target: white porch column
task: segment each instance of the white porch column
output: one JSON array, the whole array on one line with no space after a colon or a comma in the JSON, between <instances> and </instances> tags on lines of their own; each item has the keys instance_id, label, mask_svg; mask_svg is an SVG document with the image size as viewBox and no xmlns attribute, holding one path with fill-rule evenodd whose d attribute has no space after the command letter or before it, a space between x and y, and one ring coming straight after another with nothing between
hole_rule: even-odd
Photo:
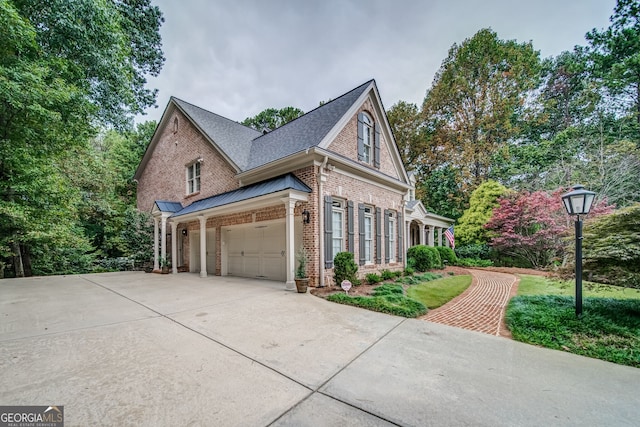
<instances>
[{"instance_id":1,"label":"white porch column","mask_svg":"<svg viewBox=\"0 0 640 427\"><path fill-rule=\"evenodd\" d=\"M433 247L434 245L434 227L432 226L427 226L427 245Z\"/></svg>"},{"instance_id":2,"label":"white porch column","mask_svg":"<svg viewBox=\"0 0 640 427\"><path fill-rule=\"evenodd\" d=\"M171 241L171 253L172 273L177 275L177 243L178 239L177 232L177 222L171 221L172 240Z\"/></svg>"},{"instance_id":3,"label":"white porch column","mask_svg":"<svg viewBox=\"0 0 640 427\"><path fill-rule=\"evenodd\" d=\"M159 257L158 253L159 245L159 223L157 218L153 218L154 224L154 253L153 251L154 257L154 270L159 270L160 266L159 265Z\"/></svg>"},{"instance_id":4,"label":"white porch column","mask_svg":"<svg viewBox=\"0 0 640 427\"><path fill-rule=\"evenodd\" d=\"M442 246L442 231L443 229L441 227L437 227L438 231L438 246Z\"/></svg>"},{"instance_id":5,"label":"white porch column","mask_svg":"<svg viewBox=\"0 0 640 427\"><path fill-rule=\"evenodd\" d=\"M294 290L295 288L294 273L295 265L294 218L294 213L296 200L289 198L285 198L284 201L286 209L286 252L286 277L285 290Z\"/></svg>"},{"instance_id":6,"label":"white porch column","mask_svg":"<svg viewBox=\"0 0 640 427\"><path fill-rule=\"evenodd\" d=\"M166 229L167 215L166 217L163 213L161 220L161 259L164 259L166 262Z\"/></svg>"},{"instance_id":7,"label":"white porch column","mask_svg":"<svg viewBox=\"0 0 640 427\"><path fill-rule=\"evenodd\" d=\"M419 233L419 244L422 245L424 244L425 233L424 232L424 225L422 224L418 224Z\"/></svg>"},{"instance_id":8,"label":"white porch column","mask_svg":"<svg viewBox=\"0 0 640 427\"><path fill-rule=\"evenodd\" d=\"M207 277L207 271L206 258L207 260L206 252L207 248L206 241L206 223L207 219L202 215L198 217L200 224L200 264L201 266L200 277L203 278Z\"/></svg>"}]
</instances>

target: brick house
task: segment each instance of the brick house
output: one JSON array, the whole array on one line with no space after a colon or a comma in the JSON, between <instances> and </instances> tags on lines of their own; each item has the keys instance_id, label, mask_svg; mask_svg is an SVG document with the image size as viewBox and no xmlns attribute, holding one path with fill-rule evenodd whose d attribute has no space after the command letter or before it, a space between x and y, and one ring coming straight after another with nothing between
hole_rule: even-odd
<instances>
[{"instance_id":1,"label":"brick house","mask_svg":"<svg viewBox=\"0 0 640 427\"><path fill-rule=\"evenodd\" d=\"M309 255L308 273L311 287L331 284L334 254L343 251L353 252L361 274L404 268L407 245L422 243L435 244L434 231L438 231L438 243L442 244L442 232L453 220L428 213L413 196L415 183L404 168L375 83L371 80L272 132L259 132L173 97L169 101L147 150L136 172L138 209L152 213L154 220L154 268L158 270L162 259L171 259L173 274L185 270L206 275L231 275L284 281L287 289L294 289L295 252L303 246Z\"/></svg>"}]
</instances>

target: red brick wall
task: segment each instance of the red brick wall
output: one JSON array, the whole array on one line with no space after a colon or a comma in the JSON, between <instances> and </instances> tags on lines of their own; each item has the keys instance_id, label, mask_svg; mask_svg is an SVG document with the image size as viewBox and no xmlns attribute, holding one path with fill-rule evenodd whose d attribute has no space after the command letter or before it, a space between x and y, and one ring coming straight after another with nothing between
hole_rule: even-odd
<instances>
[{"instance_id":1,"label":"red brick wall","mask_svg":"<svg viewBox=\"0 0 640 427\"><path fill-rule=\"evenodd\" d=\"M352 117L334 140L329 146L328 149L349 158L357 161L357 114L363 111L370 115L377 123L382 124L382 119L373 114L374 110L370 99L367 99L360 110ZM380 141L381 146L380 159L380 166L379 171L387 175L398 179L400 178L393 162L390 150L383 132L381 132ZM369 166L373 169L373 166L370 166L363 162L359 163Z\"/></svg>"},{"instance_id":2,"label":"red brick wall","mask_svg":"<svg viewBox=\"0 0 640 427\"><path fill-rule=\"evenodd\" d=\"M185 206L197 200L238 188L238 183L235 177L235 171L191 123L177 108L169 118L168 125L163 129L159 129L159 140L138 182L137 195L138 210L150 212L155 200L167 200L180 202ZM201 170L201 191L191 195L186 195L186 166L193 163L198 157L202 157ZM178 132L174 133L174 118L178 118Z\"/></svg>"},{"instance_id":3,"label":"red brick wall","mask_svg":"<svg viewBox=\"0 0 640 427\"><path fill-rule=\"evenodd\" d=\"M344 175L337 169L328 173L328 179L323 190L326 195L354 202L354 232L355 230L353 254L357 264L359 260L359 243L358 204L362 203L377 208L381 208L382 212L386 209L396 211L396 228L398 223L397 213L402 211L404 193L392 191L350 176ZM385 264L384 221L381 225L382 235L381 264L359 266L358 274L361 279L368 273L374 273L387 269L392 271L404 269L402 263L397 262L399 251L403 249L399 248L399 241L396 235L396 262ZM326 284L330 284L334 269L325 270ZM347 218L345 214L345 231ZM346 246L346 232L345 234L345 248ZM376 245L374 237L374 250ZM323 232L319 236L323 238Z\"/></svg>"}]
</instances>

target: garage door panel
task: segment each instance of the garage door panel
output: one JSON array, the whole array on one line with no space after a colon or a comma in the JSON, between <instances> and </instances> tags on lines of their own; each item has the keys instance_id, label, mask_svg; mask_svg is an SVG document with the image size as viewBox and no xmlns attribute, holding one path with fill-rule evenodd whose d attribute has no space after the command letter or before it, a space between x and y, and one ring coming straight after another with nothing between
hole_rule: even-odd
<instances>
[{"instance_id":1,"label":"garage door panel","mask_svg":"<svg viewBox=\"0 0 640 427\"><path fill-rule=\"evenodd\" d=\"M256 278L256 277L274 280L286 280L285 239L285 223L273 223L271 224L233 229L229 231L228 256L228 274L238 276Z\"/></svg>"}]
</instances>

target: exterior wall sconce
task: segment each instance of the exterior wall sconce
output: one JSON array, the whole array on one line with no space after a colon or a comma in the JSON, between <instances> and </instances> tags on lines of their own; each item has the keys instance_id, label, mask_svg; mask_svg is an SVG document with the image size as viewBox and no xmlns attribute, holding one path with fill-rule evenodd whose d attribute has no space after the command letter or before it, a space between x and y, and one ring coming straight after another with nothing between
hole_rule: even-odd
<instances>
[{"instance_id":1,"label":"exterior wall sconce","mask_svg":"<svg viewBox=\"0 0 640 427\"><path fill-rule=\"evenodd\" d=\"M310 222L310 213L309 211L305 209L302 213L303 224L309 224Z\"/></svg>"},{"instance_id":2,"label":"exterior wall sconce","mask_svg":"<svg viewBox=\"0 0 640 427\"><path fill-rule=\"evenodd\" d=\"M182 231L182 235L185 236L187 236L188 232L187 229L183 229Z\"/></svg>"}]
</instances>

